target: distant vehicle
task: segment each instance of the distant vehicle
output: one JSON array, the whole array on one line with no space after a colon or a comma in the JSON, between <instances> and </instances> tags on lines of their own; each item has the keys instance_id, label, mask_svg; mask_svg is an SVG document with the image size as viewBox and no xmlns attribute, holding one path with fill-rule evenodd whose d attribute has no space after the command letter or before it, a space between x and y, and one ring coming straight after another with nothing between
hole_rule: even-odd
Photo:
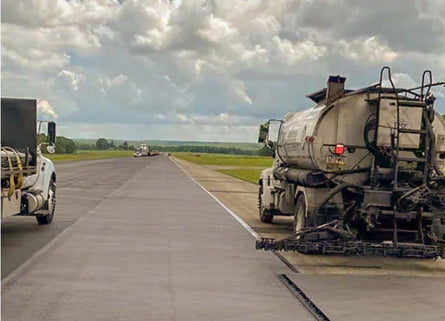
<instances>
[{"instance_id":1,"label":"distant vehicle","mask_svg":"<svg viewBox=\"0 0 445 321\"><path fill-rule=\"evenodd\" d=\"M15 215L34 215L40 225L51 223L54 217L56 201L56 171L51 160L43 156L42 148L45 144L49 153L55 153L56 127L54 122L47 122L48 142L37 145L36 117L37 101L33 99L1 98L1 214L2 218ZM39 127L43 123L39 121Z\"/></svg>"},{"instance_id":2,"label":"distant vehicle","mask_svg":"<svg viewBox=\"0 0 445 321\"><path fill-rule=\"evenodd\" d=\"M262 222L271 223L276 215L294 216L294 235L286 241L265 240L257 244L258 248L280 249L337 254L351 251L415 257L442 256L445 252L445 247L431 247L425 252L425 246L445 244L445 177L443 171L445 156L445 121L434 108L435 99L430 89L445 83L433 83L431 71L425 71L422 77L422 86L410 89L396 88L393 84L389 67L384 67L380 74L380 82L375 85L357 90L345 90L344 85L346 77L330 76L327 87L307 96L317 105L307 110L287 114L283 120L279 120L278 139L270 139L269 128L273 120L260 126L259 140L274 150L274 166L263 171L259 180L259 215ZM365 243L370 241L391 246L371 246L365 249ZM390 87L382 86L386 70Z\"/></svg>"},{"instance_id":3,"label":"distant vehicle","mask_svg":"<svg viewBox=\"0 0 445 321\"><path fill-rule=\"evenodd\" d=\"M150 156L150 151L147 145L146 144L142 144L138 146L133 154L134 157L146 157Z\"/></svg>"}]
</instances>

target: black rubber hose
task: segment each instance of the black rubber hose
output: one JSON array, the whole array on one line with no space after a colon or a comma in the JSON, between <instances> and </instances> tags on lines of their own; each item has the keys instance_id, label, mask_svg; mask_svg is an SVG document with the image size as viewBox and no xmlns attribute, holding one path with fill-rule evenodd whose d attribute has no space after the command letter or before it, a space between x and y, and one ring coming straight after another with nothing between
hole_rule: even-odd
<instances>
[{"instance_id":1,"label":"black rubber hose","mask_svg":"<svg viewBox=\"0 0 445 321\"><path fill-rule=\"evenodd\" d=\"M377 119L372 117L376 117L375 113L368 116L364 129L364 140L365 144L369 151L375 155L379 154L378 153L378 149L374 145L376 142L371 143L369 140L369 132L372 130L376 131L378 126Z\"/></svg>"},{"instance_id":2,"label":"black rubber hose","mask_svg":"<svg viewBox=\"0 0 445 321\"><path fill-rule=\"evenodd\" d=\"M348 183L344 183L344 184L339 185L332 189L322 200L315 208L313 213L316 215L322 206L323 206L332 198L337 194L343 190L347 188L357 188L361 189L364 188L360 185Z\"/></svg>"}]
</instances>

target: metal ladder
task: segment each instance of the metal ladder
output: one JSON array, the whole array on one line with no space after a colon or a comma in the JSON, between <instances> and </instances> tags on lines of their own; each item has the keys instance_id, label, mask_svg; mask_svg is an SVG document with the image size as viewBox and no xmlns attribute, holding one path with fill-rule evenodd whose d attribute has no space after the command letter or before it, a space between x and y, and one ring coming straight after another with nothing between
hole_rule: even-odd
<instances>
[{"instance_id":1,"label":"metal ladder","mask_svg":"<svg viewBox=\"0 0 445 321\"><path fill-rule=\"evenodd\" d=\"M432 75L431 71L427 70L422 74L422 85L420 89L420 94L417 99L411 100L406 98L400 97L392 80L390 67L382 67L380 74L378 101L379 108L382 99L394 99L396 106L396 125L392 130L392 143L392 160L394 167L393 188L393 192L399 189L400 162L406 161L421 164L423 174L424 184L426 183L430 175L429 171L430 159L430 138L428 134L428 128L431 128L431 123L428 114L428 104L424 101L429 95L432 83ZM401 106L405 107L422 108L422 124L420 130L414 129L401 128L400 110ZM419 148L400 148L400 140L401 134L419 134ZM382 96L382 84L385 71L387 71L388 80L392 86L394 97L390 96L386 97ZM393 205L393 243L396 247L398 242L397 211L397 205ZM421 209L418 215L418 230L412 233L418 233L418 240L424 245L424 237L422 225L423 209ZM400 157L400 151L422 152L422 157ZM424 83L427 75L429 78L429 84ZM425 86L429 89L424 93Z\"/></svg>"}]
</instances>

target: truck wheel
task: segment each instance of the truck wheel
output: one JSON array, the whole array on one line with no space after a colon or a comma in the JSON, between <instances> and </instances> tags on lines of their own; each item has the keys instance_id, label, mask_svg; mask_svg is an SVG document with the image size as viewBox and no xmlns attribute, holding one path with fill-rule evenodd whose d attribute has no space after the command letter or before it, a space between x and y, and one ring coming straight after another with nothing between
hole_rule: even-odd
<instances>
[{"instance_id":1,"label":"truck wheel","mask_svg":"<svg viewBox=\"0 0 445 321\"><path fill-rule=\"evenodd\" d=\"M262 202L263 187L261 186L260 185L259 192L258 201L259 215L260 221L264 223L269 223L269 224L273 222L273 219L274 215L267 209L263 207Z\"/></svg>"},{"instance_id":2,"label":"truck wheel","mask_svg":"<svg viewBox=\"0 0 445 321\"><path fill-rule=\"evenodd\" d=\"M47 202L48 214L40 214L36 215L36 218L39 225L46 225L51 223L53 219L55 211L56 199L56 184L53 178L52 178L50 182Z\"/></svg>"},{"instance_id":3,"label":"truck wheel","mask_svg":"<svg viewBox=\"0 0 445 321\"><path fill-rule=\"evenodd\" d=\"M304 195L300 195L297 200L296 208L294 216L293 229L294 233L298 232L306 226L306 216L305 218L306 210L306 206L305 199Z\"/></svg>"}]
</instances>

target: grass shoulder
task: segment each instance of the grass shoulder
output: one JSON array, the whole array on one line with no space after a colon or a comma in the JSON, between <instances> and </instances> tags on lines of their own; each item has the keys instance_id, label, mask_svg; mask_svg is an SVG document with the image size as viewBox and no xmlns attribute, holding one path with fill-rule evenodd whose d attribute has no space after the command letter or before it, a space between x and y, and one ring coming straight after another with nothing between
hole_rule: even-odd
<instances>
[{"instance_id":1,"label":"grass shoulder","mask_svg":"<svg viewBox=\"0 0 445 321\"><path fill-rule=\"evenodd\" d=\"M196 164L205 165L237 166L249 167L251 166L258 167L262 167L266 168L272 166L272 161L273 161L271 157L257 156L234 155L224 154L189 153L173 153L174 157L188 161Z\"/></svg>"},{"instance_id":2,"label":"grass shoulder","mask_svg":"<svg viewBox=\"0 0 445 321\"><path fill-rule=\"evenodd\" d=\"M255 184L258 184L260 175L263 169L221 169L216 171L218 171L218 172L229 175L236 178Z\"/></svg>"},{"instance_id":3,"label":"grass shoulder","mask_svg":"<svg viewBox=\"0 0 445 321\"><path fill-rule=\"evenodd\" d=\"M232 155L222 154L192 153L174 153L173 156L177 158L201 165L212 165L211 168L221 173L246 181L257 184L261 173L264 169L272 166L273 161L272 157L256 156ZM217 167L221 165L221 169Z\"/></svg>"}]
</instances>

